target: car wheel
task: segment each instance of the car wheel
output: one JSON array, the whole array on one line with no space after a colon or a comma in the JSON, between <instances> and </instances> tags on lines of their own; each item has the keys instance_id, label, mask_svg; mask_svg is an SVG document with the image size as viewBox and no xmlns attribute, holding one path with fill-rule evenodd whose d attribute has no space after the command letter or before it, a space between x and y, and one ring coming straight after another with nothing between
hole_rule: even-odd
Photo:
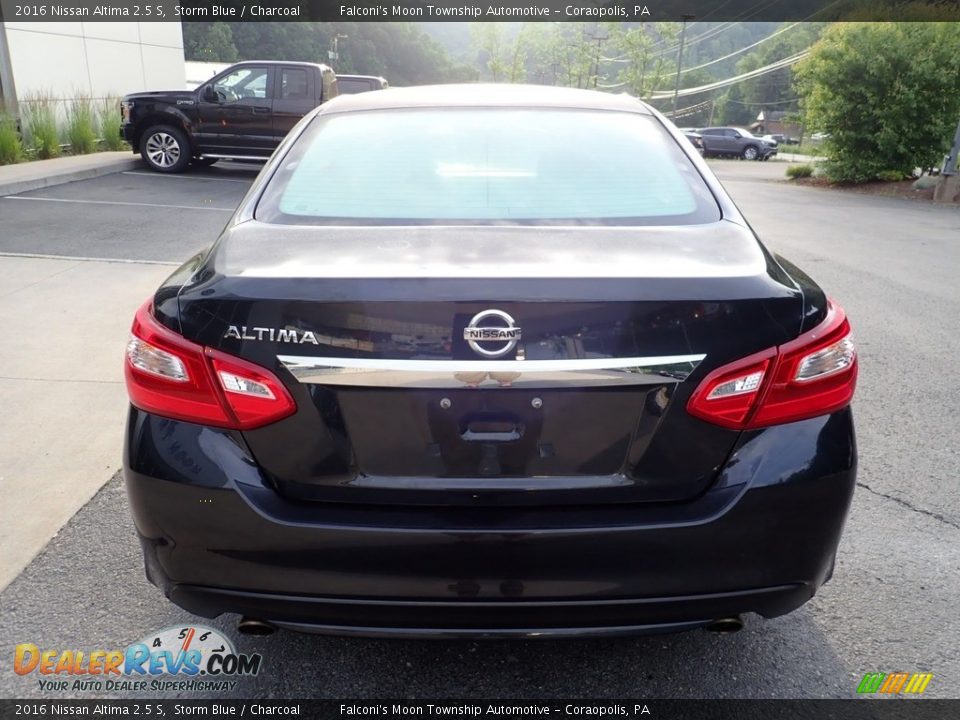
<instances>
[{"instance_id":1,"label":"car wheel","mask_svg":"<svg viewBox=\"0 0 960 720\"><path fill-rule=\"evenodd\" d=\"M191 156L188 140L182 131L172 126L155 126L147 129L142 135L140 142L140 153L142 158L153 170L166 173L173 173L182 172L190 162Z\"/></svg>"},{"instance_id":2,"label":"car wheel","mask_svg":"<svg viewBox=\"0 0 960 720\"><path fill-rule=\"evenodd\" d=\"M211 157L198 157L200 158L195 158L191 161L193 165L200 167L208 167L213 165L218 162L219 158Z\"/></svg>"},{"instance_id":3,"label":"car wheel","mask_svg":"<svg viewBox=\"0 0 960 720\"><path fill-rule=\"evenodd\" d=\"M759 154L757 146L749 145L743 149L741 153L741 157L746 160L756 160Z\"/></svg>"}]
</instances>

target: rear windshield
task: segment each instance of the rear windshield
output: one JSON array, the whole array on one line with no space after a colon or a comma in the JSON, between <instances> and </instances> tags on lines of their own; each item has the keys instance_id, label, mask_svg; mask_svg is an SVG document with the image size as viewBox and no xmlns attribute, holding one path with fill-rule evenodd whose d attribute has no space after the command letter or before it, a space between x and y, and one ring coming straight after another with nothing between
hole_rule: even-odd
<instances>
[{"instance_id":1,"label":"rear windshield","mask_svg":"<svg viewBox=\"0 0 960 720\"><path fill-rule=\"evenodd\" d=\"M255 214L260 221L290 224L525 223L540 224L690 224L717 221L721 214L705 183L674 140L653 117L633 113L550 109L428 109L373 110L319 116L296 142L269 183Z\"/></svg>"},{"instance_id":2,"label":"rear windshield","mask_svg":"<svg viewBox=\"0 0 960 720\"><path fill-rule=\"evenodd\" d=\"M337 77L338 94L355 94L374 90L378 88L373 81L364 79L353 79Z\"/></svg>"}]
</instances>

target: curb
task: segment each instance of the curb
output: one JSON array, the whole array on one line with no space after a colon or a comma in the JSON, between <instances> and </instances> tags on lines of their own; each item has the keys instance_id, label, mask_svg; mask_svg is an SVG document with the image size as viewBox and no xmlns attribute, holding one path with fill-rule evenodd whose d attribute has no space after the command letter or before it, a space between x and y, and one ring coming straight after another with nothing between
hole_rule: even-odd
<instances>
[{"instance_id":1,"label":"curb","mask_svg":"<svg viewBox=\"0 0 960 720\"><path fill-rule=\"evenodd\" d=\"M25 177L21 179L4 180L2 170L8 168L29 169L29 164L7 166L0 170L0 196L19 194L25 192L64 184L79 180L91 179L101 176L138 168L142 166L141 159L131 153L130 158L114 158L106 159L101 163L79 168L64 168L60 170L54 170L44 174L35 173L34 177Z\"/></svg>"}]
</instances>

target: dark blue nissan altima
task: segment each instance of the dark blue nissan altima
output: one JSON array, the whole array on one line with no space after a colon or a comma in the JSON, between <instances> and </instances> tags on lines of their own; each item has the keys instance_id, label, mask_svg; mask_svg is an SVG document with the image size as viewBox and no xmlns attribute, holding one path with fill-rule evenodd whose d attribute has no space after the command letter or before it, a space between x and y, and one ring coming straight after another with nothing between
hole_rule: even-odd
<instances>
[{"instance_id":1,"label":"dark blue nissan altima","mask_svg":"<svg viewBox=\"0 0 960 720\"><path fill-rule=\"evenodd\" d=\"M124 364L131 405L125 447L126 482L149 578L172 602L200 616L238 613L245 632L266 633L278 627L325 633L406 636L563 636L642 633L693 628L737 629L742 613L779 616L804 604L829 577L855 483L856 451L851 406L858 361L846 314L803 271L765 249L690 142L658 113L630 96L543 87L466 85L397 89L336 98L304 118L277 149L217 241L177 270L136 313Z\"/></svg>"}]
</instances>

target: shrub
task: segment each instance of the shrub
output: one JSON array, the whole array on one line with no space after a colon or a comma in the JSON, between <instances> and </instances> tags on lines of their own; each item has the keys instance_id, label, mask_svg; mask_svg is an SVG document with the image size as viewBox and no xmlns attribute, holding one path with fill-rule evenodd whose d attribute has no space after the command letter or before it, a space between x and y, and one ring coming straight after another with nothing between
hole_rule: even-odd
<instances>
[{"instance_id":1,"label":"shrub","mask_svg":"<svg viewBox=\"0 0 960 720\"><path fill-rule=\"evenodd\" d=\"M0 111L0 165L17 163L22 157L23 151L20 135L15 118L11 115L1 110Z\"/></svg>"},{"instance_id":2,"label":"shrub","mask_svg":"<svg viewBox=\"0 0 960 720\"><path fill-rule=\"evenodd\" d=\"M787 177L795 179L798 178L804 178L811 177L814 173L814 165L807 163L807 164L793 165L787 166L786 173Z\"/></svg>"},{"instance_id":3,"label":"shrub","mask_svg":"<svg viewBox=\"0 0 960 720\"><path fill-rule=\"evenodd\" d=\"M127 145L119 133L120 121L119 105L120 99L116 97L107 97L102 99L99 105L97 114L98 118L98 130L101 141L105 149L115 151L126 149Z\"/></svg>"},{"instance_id":4,"label":"shrub","mask_svg":"<svg viewBox=\"0 0 960 720\"><path fill-rule=\"evenodd\" d=\"M35 152L38 158L44 159L58 156L61 152L57 120L57 101L50 92L35 92L27 95L21 105L23 113L26 142L27 147Z\"/></svg>"},{"instance_id":5,"label":"shrub","mask_svg":"<svg viewBox=\"0 0 960 720\"><path fill-rule=\"evenodd\" d=\"M824 142L827 175L835 181L860 183L875 180L881 172L894 170L909 175L915 167L936 166L949 147L960 110L960 22L839 22L831 25L797 70L798 88L803 97L809 124L830 131Z\"/></svg>"},{"instance_id":6,"label":"shrub","mask_svg":"<svg viewBox=\"0 0 960 720\"><path fill-rule=\"evenodd\" d=\"M95 113L91 99L87 96L79 95L69 102L67 109L66 137L74 154L86 154L94 152L97 148L97 137Z\"/></svg>"},{"instance_id":7,"label":"shrub","mask_svg":"<svg viewBox=\"0 0 960 720\"><path fill-rule=\"evenodd\" d=\"M906 179L906 175L902 171L894 170L885 170L877 172L877 179L884 182L898 182Z\"/></svg>"}]
</instances>

